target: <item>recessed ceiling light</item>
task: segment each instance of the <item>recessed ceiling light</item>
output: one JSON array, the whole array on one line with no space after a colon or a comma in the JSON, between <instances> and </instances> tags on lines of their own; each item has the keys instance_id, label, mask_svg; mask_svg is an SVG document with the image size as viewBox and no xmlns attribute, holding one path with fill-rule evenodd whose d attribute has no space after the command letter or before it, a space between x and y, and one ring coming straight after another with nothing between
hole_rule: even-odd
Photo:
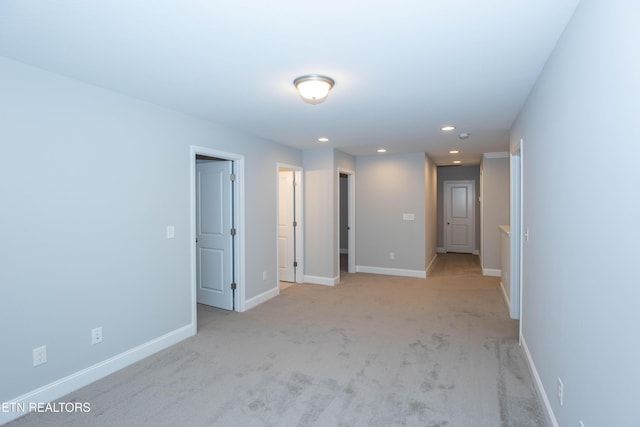
<instances>
[{"instance_id":1,"label":"recessed ceiling light","mask_svg":"<svg viewBox=\"0 0 640 427\"><path fill-rule=\"evenodd\" d=\"M470 135L469 133L465 132L461 133L459 135L460 140L461 139L468 139Z\"/></svg>"},{"instance_id":2,"label":"recessed ceiling light","mask_svg":"<svg viewBox=\"0 0 640 427\"><path fill-rule=\"evenodd\" d=\"M459 150L450 150L449 153L452 154L458 154L459 152Z\"/></svg>"},{"instance_id":3,"label":"recessed ceiling light","mask_svg":"<svg viewBox=\"0 0 640 427\"><path fill-rule=\"evenodd\" d=\"M450 125L446 125L441 128L442 131L450 131L455 129L455 126Z\"/></svg>"},{"instance_id":4,"label":"recessed ceiling light","mask_svg":"<svg viewBox=\"0 0 640 427\"><path fill-rule=\"evenodd\" d=\"M379 153L385 153L387 150L383 148L381 148L376 151Z\"/></svg>"},{"instance_id":5,"label":"recessed ceiling light","mask_svg":"<svg viewBox=\"0 0 640 427\"><path fill-rule=\"evenodd\" d=\"M459 164L462 162L460 160L456 160L452 162L455 164Z\"/></svg>"},{"instance_id":6,"label":"recessed ceiling light","mask_svg":"<svg viewBox=\"0 0 640 427\"><path fill-rule=\"evenodd\" d=\"M329 140L329 139L325 137L320 137L322 138L318 138L318 142L328 142Z\"/></svg>"}]
</instances>

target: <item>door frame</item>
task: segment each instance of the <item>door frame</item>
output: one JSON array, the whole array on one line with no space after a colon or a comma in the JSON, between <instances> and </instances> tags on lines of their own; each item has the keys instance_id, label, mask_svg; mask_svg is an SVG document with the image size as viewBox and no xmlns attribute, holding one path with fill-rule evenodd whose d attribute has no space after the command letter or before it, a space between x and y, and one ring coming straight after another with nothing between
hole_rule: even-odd
<instances>
[{"instance_id":1,"label":"door frame","mask_svg":"<svg viewBox=\"0 0 640 427\"><path fill-rule=\"evenodd\" d=\"M523 138L510 149L510 232L510 295L511 305L510 316L514 319L520 319L522 310L523 256L523 177ZM518 336L522 336L522 330Z\"/></svg>"},{"instance_id":2,"label":"door frame","mask_svg":"<svg viewBox=\"0 0 640 427\"><path fill-rule=\"evenodd\" d=\"M444 242L443 242L445 253L448 253L448 234L447 219L450 213L449 202L450 197L446 189L448 184L463 184L471 186L471 218L472 216L471 227L472 241L470 254L476 254L476 205L475 201L476 199L476 180L447 180L443 182L443 188L444 198L443 196L444 208L443 229Z\"/></svg>"},{"instance_id":3,"label":"door frame","mask_svg":"<svg viewBox=\"0 0 640 427\"><path fill-rule=\"evenodd\" d=\"M356 255L355 232L356 227L355 218L355 172L351 170L343 168L337 168L337 185L338 189L337 194L337 204L338 210L337 215L338 219L337 230L337 238L336 240L338 249L337 256L338 273L340 270L340 236L340 174L347 175L348 208L348 225L349 229L347 234L348 236L348 273L356 273L356 266L355 259Z\"/></svg>"},{"instance_id":4,"label":"door frame","mask_svg":"<svg viewBox=\"0 0 640 427\"><path fill-rule=\"evenodd\" d=\"M240 312L245 311L245 297L246 293L244 273L245 259L245 210L244 201L245 197L244 184L244 156L236 153L232 153L206 147L191 145L189 150L190 176L190 253L192 316L193 334L197 333L197 297L196 270L197 266L196 253L196 156L201 155L233 161L236 179L233 194L233 220L236 230L234 249L234 264L233 269L236 286L234 305L234 310Z\"/></svg>"},{"instance_id":5,"label":"door frame","mask_svg":"<svg viewBox=\"0 0 640 427\"><path fill-rule=\"evenodd\" d=\"M279 259L279 253L278 238L279 232L278 228L279 220L279 174L281 170L294 172L295 176L294 197L294 209L295 213L294 220L298 223L295 232L295 251L294 255L295 259L298 263L294 275L295 279L295 283L304 283L304 217L303 202L304 198L303 169L301 166L277 162L276 165L276 234L275 242L276 250L276 288L280 294Z\"/></svg>"}]
</instances>

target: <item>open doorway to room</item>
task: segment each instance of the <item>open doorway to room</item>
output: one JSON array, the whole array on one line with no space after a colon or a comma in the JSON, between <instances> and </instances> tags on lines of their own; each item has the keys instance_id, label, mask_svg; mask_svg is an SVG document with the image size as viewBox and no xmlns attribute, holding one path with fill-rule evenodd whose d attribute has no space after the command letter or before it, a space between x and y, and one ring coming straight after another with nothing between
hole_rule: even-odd
<instances>
[{"instance_id":1,"label":"open doorway to room","mask_svg":"<svg viewBox=\"0 0 640 427\"><path fill-rule=\"evenodd\" d=\"M522 241L523 232L522 209L523 204L522 161L523 141L521 138L519 143L514 146L510 153L510 265L509 284L510 316L514 319L519 319L521 315L522 297L522 254L523 250Z\"/></svg>"},{"instance_id":2,"label":"open doorway to room","mask_svg":"<svg viewBox=\"0 0 640 427\"><path fill-rule=\"evenodd\" d=\"M340 168L338 172L339 178L338 218L339 226L338 231L339 253L339 266L340 274L345 273L356 273L355 254L355 188L354 173Z\"/></svg>"},{"instance_id":3,"label":"open doorway to room","mask_svg":"<svg viewBox=\"0 0 640 427\"><path fill-rule=\"evenodd\" d=\"M241 273L244 262L244 213L243 198L244 157L233 153L223 152L205 147L190 146L191 175L190 191L191 195L191 259L192 325L197 333L198 312L202 306L210 310L244 311L244 281Z\"/></svg>"},{"instance_id":4,"label":"open doorway to room","mask_svg":"<svg viewBox=\"0 0 640 427\"><path fill-rule=\"evenodd\" d=\"M302 255L303 242L302 211L302 168L295 166L278 164L278 212L277 249L279 290L281 291L297 283L302 283L303 276Z\"/></svg>"}]
</instances>

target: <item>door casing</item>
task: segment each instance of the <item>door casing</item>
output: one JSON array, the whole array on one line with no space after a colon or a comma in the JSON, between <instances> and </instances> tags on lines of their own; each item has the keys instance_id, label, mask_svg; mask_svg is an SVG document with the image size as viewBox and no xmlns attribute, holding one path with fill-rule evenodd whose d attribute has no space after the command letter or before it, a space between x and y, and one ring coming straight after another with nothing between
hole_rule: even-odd
<instances>
[{"instance_id":1,"label":"door casing","mask_svg":"<svg viewBox=\"0 0 640 427\"><path fill-rule=\"evenodd\" d=\"M276 163L276 170L276 237L275 241L276 253L276 266L275 270L278 276L276 283L279 292L279 267L280 263L278 245L278 240L279 232L278 228L279 220L279 181L280 171L292 171L295 176L294 201L295 221L298 223L295 231L295 252L294 257L297 262L297 266L295 272L295 283L304 283L304 273L304 214L303 205L304 197L303 168L300 166L282 163Z\"/></svg>"},{"instance_id":2,"label":"door casing","mask_svg":"<svg viewBox=\"0 0 640 427\"><path fill-rule=\"evenodd\" d=\"M193 334L197 333L197 317L196 250L195 242L196 238L196 156L201 155L233 161L236 178L233 199L233 220L236 230L236 237L234 248L234 273L236 286L235 311L245 311L246 302L245 273L245 210L244 201L245 197L244 180L244 155L222 151L206 147L191 145L189 151L190 173L190 248L191 278L190 282L191 292L192 319Z\"/></svg>"}]
</instances>

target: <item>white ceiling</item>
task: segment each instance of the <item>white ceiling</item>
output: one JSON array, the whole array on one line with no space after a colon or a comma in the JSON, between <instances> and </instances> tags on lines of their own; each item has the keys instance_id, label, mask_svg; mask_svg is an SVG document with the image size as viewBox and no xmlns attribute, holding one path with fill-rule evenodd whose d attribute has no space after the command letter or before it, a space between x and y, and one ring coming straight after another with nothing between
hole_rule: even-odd
<instances>
[{"instance_id":1,"label":"white ceiling","mask_svg":"<svg viewBox=\"0 0 640 427\"><path fill-rule=\"evenodd\" d=\"M482 153L508 150L508 131L579 0L327 0L319 2L286 0L1 0L0 5L0 55L200 117L274 141L302 149L318 147L317 137L330 137L329 145L354 155L369 155L384 146L391 153L426 151L439 165L451 164L454 157L447 152L458 147L463 164L478 163ZM315 106L302 102L292 84L293 78L310 73L326 74L337 82L326 102ZM439 128L445 124L456 124L456 132L444 133ZM469 132L472 136L464 142L457 137L459 132Z\"/></svg>"}]
</instances>

